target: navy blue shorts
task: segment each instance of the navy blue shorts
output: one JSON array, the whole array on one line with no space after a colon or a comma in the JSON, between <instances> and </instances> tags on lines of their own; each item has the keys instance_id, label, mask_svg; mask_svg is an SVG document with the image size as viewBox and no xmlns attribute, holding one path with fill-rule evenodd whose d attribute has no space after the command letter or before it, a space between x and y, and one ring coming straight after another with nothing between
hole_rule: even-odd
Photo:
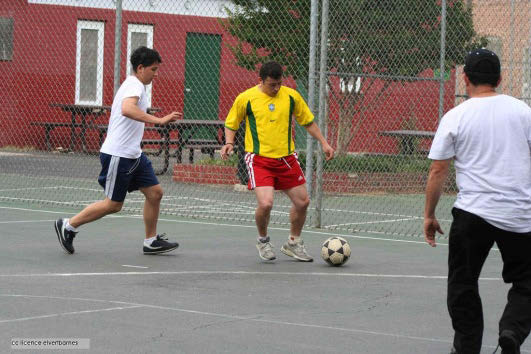
<instances>
[{"instance_id":1,"label":"navy blue shorts","mask_svg":"<svg viewBox=\"0 0 531 354\"><path fill-rule=\"evenodd\" d=\"M155 174L150 160L142 153L140 157L136 159L132 159L110 155L104 153L100 153L100 160L102 167L98 180L99 184L104 188L106 196L113 201L122 202L124 201L127 193L137 190L141 188L153 186L159 184L159 182Z\"/></svg>"}]
</instances>

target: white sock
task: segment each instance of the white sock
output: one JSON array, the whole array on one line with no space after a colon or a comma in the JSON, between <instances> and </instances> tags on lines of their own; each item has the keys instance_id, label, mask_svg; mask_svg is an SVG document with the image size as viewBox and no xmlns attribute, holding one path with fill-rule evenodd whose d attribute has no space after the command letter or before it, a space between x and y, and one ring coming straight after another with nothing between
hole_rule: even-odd
<instances>
[{"instance_id":1,"label":"white sock","mask_svg":"<svg viewBox=\"0 0 531 354\"><path fill-rule=\"evenodd\" d=\"M66 220L66 224L65 226L66 230L76 232L78 232L78 229L69 224L69 219Z\"/></svg>"},{"instance_id":2,"label":"white sock","mask_svg":"<svg viewBox=\"0 0 531 354\"><path fill-rule=\"evenodd\" d=\"M300 236L296 236L290 235L288 238L288 243L292 245L298 243L301 238Z\"/></svg>"},{"instance_id":3,"label":"white sock","mask_svg":"<svg viewBox=\"0 0 531 354\"><path fill-rule=\"evenodd\" d=\"M262 237L263 236L258 236L257 240L262 243L266 243L269 237L268 236Z\"/></svg>"},{"instance_id":4,"label":"white sock","mask_svg":"<svg viewBox=\"0 0 531 354\"><path fill-rule=\"evenodd\" d=\"M156 238L156 236L154 236L150 238L146 238L144 241L145 244L147 245L151 245L151 244Z\"/></svg>"}]
</instances>

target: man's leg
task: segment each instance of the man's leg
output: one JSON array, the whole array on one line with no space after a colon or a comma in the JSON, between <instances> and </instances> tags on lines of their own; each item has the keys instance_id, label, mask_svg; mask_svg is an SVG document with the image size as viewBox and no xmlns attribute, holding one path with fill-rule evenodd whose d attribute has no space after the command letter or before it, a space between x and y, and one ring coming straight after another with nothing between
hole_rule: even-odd
<instances>
[{"instance_id":1,"label":"man's leg","mask_svg":"<svg viewBox=\"0 0 531 354\"><path fill-rule=\"evenodd\" d=\"M154 255L168 252L175 249L180 245L176 242L170 242L164 234L157 234L157 225L159 216L161 200L163 196L163 190L155 174L150 160L142 153L137 167L134 171L134 177L129 187L129 191L138 189L144 194L145 198L143 214L145 229L145 239L143 245L143 250L144 254Z\"/></svg>"},{"instance_id":2,"label":"man's leg","mask_svg":"<svg viewBox=\"0 0 531 354\"><path fill-rule=\"evenodd\" d=\"M257 201L257 207L255 211L255 218L257 229L259 234L256 246L260 257L264 260L271 261L276 259L270 239L267 235L267 228L269 223L271 210L273 206L274 192L274 188L270 186L255 187L255 193Z\"/></svg>"},{"instance_id":3,"label":"man's leg","mask_svg":"<svg viewBox=\"0 0 531 354\"><path fill-rule=\"evenodd\" d=\"M99 219L105 216L110 214L119 212L123 206L123 202L114 201L106 197L103 201L99 201L89 205L82 210L81 212L69 219L69 223L72 227L77 228L85 224Z\"/></svg>"},{"instance_id":4,"label":"man's leg","mask_svg":"<svg viewBox=\"0 0 531 354\"><path fill-rule=\"evenodd\" d=\"M257 207L255 211L255 219L258 231L259 236L263 238L267 237L267 229L270 218L270 214L273 206L274 192L274 188L269 186L262 187L255 187L255 193L257 201Z\"/></svg>"},{"instance_id":5,"label":"man's leg","mask_svg":"<svg viewBox=\"0 0 531 354\"><path fill-rule=\"evenodd\" d=\"M306 220L307 210L310 202L307 191L306 184L304 184L293 188L282 191L291 199L292 205L290 212L290 221L291 225L290 230L290 235L293 237L300 237L302 229Z\"/></svg>"},{"instance_id":6,"label":"man's leg","mask_svg":"<svg viewBox=\"0 0 531 354\"><path fill-rule=\"evenodd\" d=\"M62 218L55 221L54 226L60 245L67 253L72 254L76 251L73 246L73 241L78 232L77 227L96 220L106 215L120 211L123 204L123 202L119 202L113 201L107 198L105 200L94 203L86 207L79 213L70 219Z\"/></svg>"},{"instance_id":7,"label":"man's leg","mask_svg":"<svg viewBox=\"0 0 531 354\"><path fill-rule=\"evenodd\" d=\"M514 346L519 348L529 334L531 329L531 260L529 256L531 253L531 233L527 234L518 234L505 231L500 231L499 236L495 239L499 249L504 263L503 272L503 278L506 283L512 283L512 286L508 293L508 301L499 323L499 332L509 331L507 337L513 337L516 342ZM506 338L507 345L511 346L511 338ZM500 344L503 348L501 336L500 338Z\"/></svg>"},{"instance_id":8,"label":"man's leg","mask_svg":"<svg viewBox=\"0 0 531 354\"><path fill-rule=\"evenodd\" d=\"M301 232L305 222L307 210L310 202L305 183L292 188L284 190L284 193L290 198L292 205L290 212L290 221L291 225L290 230L290 235L288 241L282 246L281 250L283 253L300 261L310 262L314 259L307 253L301 237Z\"/></svg>"},{"instance_id":9,"label":"man's leg","mask_svg":"<svg viewBox=\"0 0 531 354\"><path fill-rule=\"evenodd\" d=\"M449 250L448 263L449 267L447 303L449 312L455 332L454 339L454 346L458 354L476 354L480 352L481 348L483 329L483 316L481 300L478 288L478 279L483 265L494 242L491 226L477 216L462 210L454 208L452 212L454 219L451 226L449 238Z\"/></svg>"},{"instance_id":10,"label":"man's leg","mask_svg":"<svg viewBox=\"0 0 531 354\"><path fill-rule=\"evenodd\" d=\"M159 184L152 186L139 189L144 195L146 199L144 205L143 215L145 227L145 235L146 239L151 237L156 236L157 226L160 209L160 203L163 196L163 191L161 186Z\"/></svg>"}]
</instances>

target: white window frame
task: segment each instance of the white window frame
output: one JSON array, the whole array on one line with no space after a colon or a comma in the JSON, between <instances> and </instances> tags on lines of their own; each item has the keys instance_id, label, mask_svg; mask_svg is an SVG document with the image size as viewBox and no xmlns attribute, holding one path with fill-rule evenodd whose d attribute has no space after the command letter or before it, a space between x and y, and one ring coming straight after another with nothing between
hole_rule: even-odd
<instances>
[{"instance_id":1,"label":"white window frame","mask_svg":"<svg viewBox=\"0 0 531 354\"><path fill-rule=\"evenodd\" d=\"M76 81L75 104L102 105L103 91L103 71L104 49L104 29L105 25L104 22L98 21L94 21L78 20L77 26L76 47ZM81 31L84 29L92 29L98 31L98 46L97 61L98 71L96 88L97 86L96 101L84 101L80 100L80 89L81 81L80 83L81 45Z\"/></svg>"},{"instance_id":2,"label":"white window frame","mask_svg":"<svg viewBox=\"0 0 531 354\"><path fill-rule=\"evenodd\" d=\"M126 77L133 74L132 66L130 60L132 52L131 43L131 37L133 32L140 33L147 33L147 42L146 46L149 48L153 48L153 33L154 25L146 25L129 23L127 31L127 56ZM152 84L146 86L146 90L148 107L151 107L152 97Z\"/></svg>"}]
</instances>

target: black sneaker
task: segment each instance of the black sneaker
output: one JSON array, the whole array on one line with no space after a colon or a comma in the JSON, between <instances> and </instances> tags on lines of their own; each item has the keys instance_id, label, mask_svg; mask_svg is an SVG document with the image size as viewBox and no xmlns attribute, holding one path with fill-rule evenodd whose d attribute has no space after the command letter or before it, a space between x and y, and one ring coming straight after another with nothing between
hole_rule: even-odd
<instances>
[{"instance_id":1,"label":"black sneaker","mask_svg":"<svg viewBox=\"0 0 531 354\"><path fill-rule=\"evenodd\" d=\"M514 332L510 330L502 330L499 337L499 345L502 349L502 354L520 354L520 346Z\"/></svg>"},{"instance_id":2,"label":"black sneaker","mask_svg":"<svg viewBox=\"0 0 531 354\"><path fill-rule=\"evenodd\" d=\"M77 233L72 231L68 231L65 227L66 219L59 219L55 221L55 228L58 238L59 242L64 250L69 254L73 254L75 251L73 245L73 240Z\"/></svg>"},{"instance_id":3,"label":"black sneaker","mask_svg":"<svg viewBox=\"0 0 531 354\"><path fill-rule=\"evenodd\" d=\"M143 250L144 254L159 254L169 252L177 248L180 245L176 242L168 242L165 234L157 235L155 240L153 240L149 246L144 243Z\"/></svg>"}]
</instances>

